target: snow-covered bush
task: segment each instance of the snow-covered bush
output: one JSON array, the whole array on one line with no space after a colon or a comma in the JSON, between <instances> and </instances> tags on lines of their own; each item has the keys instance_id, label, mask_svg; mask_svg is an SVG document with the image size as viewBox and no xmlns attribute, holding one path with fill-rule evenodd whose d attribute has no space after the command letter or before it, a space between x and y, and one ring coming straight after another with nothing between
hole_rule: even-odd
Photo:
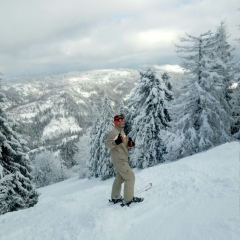
<instances>
[{"instance_id":1,"label":"snow-covered bush","mask_svg":"<svg viewBox=\"0 0 240 240\"><path fill-rule=\"evenodd\" d=\"M69 174L67 169L64 163L64 161L56 157L53 153L49 152L44 152L36 156L33 162L34 166L33 170L34 182L36 185L36 187L42 187L55 183L62 181L68 178Z\"/></svg>"}]
</instances>

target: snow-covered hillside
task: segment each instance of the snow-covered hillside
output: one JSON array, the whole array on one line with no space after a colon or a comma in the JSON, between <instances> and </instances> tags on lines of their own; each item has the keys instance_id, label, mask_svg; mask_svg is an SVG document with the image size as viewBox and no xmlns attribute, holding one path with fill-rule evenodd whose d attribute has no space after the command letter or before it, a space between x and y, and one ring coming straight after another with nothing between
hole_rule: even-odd
<instances>
[{"instance_id":1,"label":"snow-covered hillside","mask_svg":"<svg viewBox=\"0 0 240 240\"><path fill-rule=\"evenodd\" d=\"M4 79L1 83L1 91L7 96L3 106L6 111L10 112L13 116L20 124L19 129L22 136L28 143L28 147L34 152L39 152L45 149L49 150L60 149L63 139L74 135L82 136L91 125L93 117L93 105L101 111L103 96L106 91L113 107L114 111L118 112L123 99L126 100L140 77L138 70L134 69L107 69L103 70L96 70L41 77L34 78L12 79ZM177 66L173 66L170 70L168 66L170 76L175 90L180 83L182 76L181 72L175 70ZM167 70L158 66L154 66L159 78Z\"/></svg>"},{"instance_id":2,"label":"snow-covered hillside","mask_svg":"<svg viewBox=\"0 0 240 240\"><path fill-rule=\"evenodd\" d=\"M136 190L147 183L153 182L153 189L139 194L146 199L142 203L134 204L123 208L119 205L112 205L108 202L113 178L103 182L98 179L86 180L81 180L76 177L38 190L41 194L38 204L32 208L10 213L0 216L0 240L7 240L115 240L147 240L157 240L161 239L168 240L238 240L240 235L239 184L239 159L240 147L239 142L232 142L175 162L163 164L143 170L135 170L136 176Z\"/></svg>"},{"instance_id":3,"label":"snow-covered hillside","mask_svg":"<svg viewBox=\"0 0 240 240\"><path fill-rule=\"evenodd\" d=\"M24 139L28 141L30 149L35 151L43 146L48 149L57 148L61 148L61 143L64 138L74 135L82 135L91 124L92 114L92 106L96 105L98 109L101 109L103 96L105 91L108 93L115 108L120 108L115 103L124 98L132 89L135 83L139 78L139 74L137 70L125 69L113 69L109 70L95 70L84 72L34 78L9 80L2 83L1 90L6 96L6 100L3 107L14 116L13 117L20 123L20 129Z\"/></svg>"}]
</instances>

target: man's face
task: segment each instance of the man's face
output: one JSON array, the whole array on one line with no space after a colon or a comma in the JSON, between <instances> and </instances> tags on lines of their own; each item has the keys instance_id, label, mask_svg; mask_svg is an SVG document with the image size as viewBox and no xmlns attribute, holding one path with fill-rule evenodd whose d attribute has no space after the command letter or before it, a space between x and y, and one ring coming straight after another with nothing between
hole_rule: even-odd
<instances>
[{"instance_id":1,"label":"man's face","mask_svg":"<svg viewBox=\"0 0 240 240\"><path fill-rule=\"evenodd\" d=\"M117 122L116 125L117 127L122 128L124 125L124 118L120 118Z\"/></svg>"}]
</instances>

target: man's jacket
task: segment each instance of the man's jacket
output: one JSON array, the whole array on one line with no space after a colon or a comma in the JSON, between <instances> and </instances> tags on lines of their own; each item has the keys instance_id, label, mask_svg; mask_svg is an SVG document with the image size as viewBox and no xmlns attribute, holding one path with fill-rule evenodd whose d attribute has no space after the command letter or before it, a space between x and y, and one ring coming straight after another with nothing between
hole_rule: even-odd
<instances>
[{"instance_id":1,"label":"man's jacket","mask_svg":"<svg viewBox=\"0 0 240 240\"><path fill-rule=\"evenodd\" d=\"M127 161L128 163L129 156L128 149L127 144L128 146L128 140L124 131L123 128L119 128L116 126L114 126L112 130L110 132L106 140L105 145L109 150L110 148L110 153L111 159L113 163L124 161ZM118 138L119 132L123 139L123 141L121 144L117 145L114 141Z\"/></svg>"}]
</instances>

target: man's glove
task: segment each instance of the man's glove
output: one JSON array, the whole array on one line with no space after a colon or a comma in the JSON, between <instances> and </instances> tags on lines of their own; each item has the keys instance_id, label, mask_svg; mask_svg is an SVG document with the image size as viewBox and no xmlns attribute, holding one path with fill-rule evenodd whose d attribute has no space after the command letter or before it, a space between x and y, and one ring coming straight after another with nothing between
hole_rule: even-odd
<instances>
[{"instance_id":1,"label":"man's glove","mask_svg":"<svg viewBox=\"0 0 240 240\"><path fill-rule=\"evenodd\" d=\"M131 138L129 136L128 142L128 146L129 148L135 146L135 144Z\"/></svg>"},{"instance_id":2,"label":"man's glove","mask_svg":"<svg viewBox=\"0 0 240 240\"><path fill-rule=\"evenodd\" d=\"M116 145L117 144L118 145L122 143L123 141L122 142L122 137L119 132L118 138L115 140Z\"/></svg>"}]
</instances>

